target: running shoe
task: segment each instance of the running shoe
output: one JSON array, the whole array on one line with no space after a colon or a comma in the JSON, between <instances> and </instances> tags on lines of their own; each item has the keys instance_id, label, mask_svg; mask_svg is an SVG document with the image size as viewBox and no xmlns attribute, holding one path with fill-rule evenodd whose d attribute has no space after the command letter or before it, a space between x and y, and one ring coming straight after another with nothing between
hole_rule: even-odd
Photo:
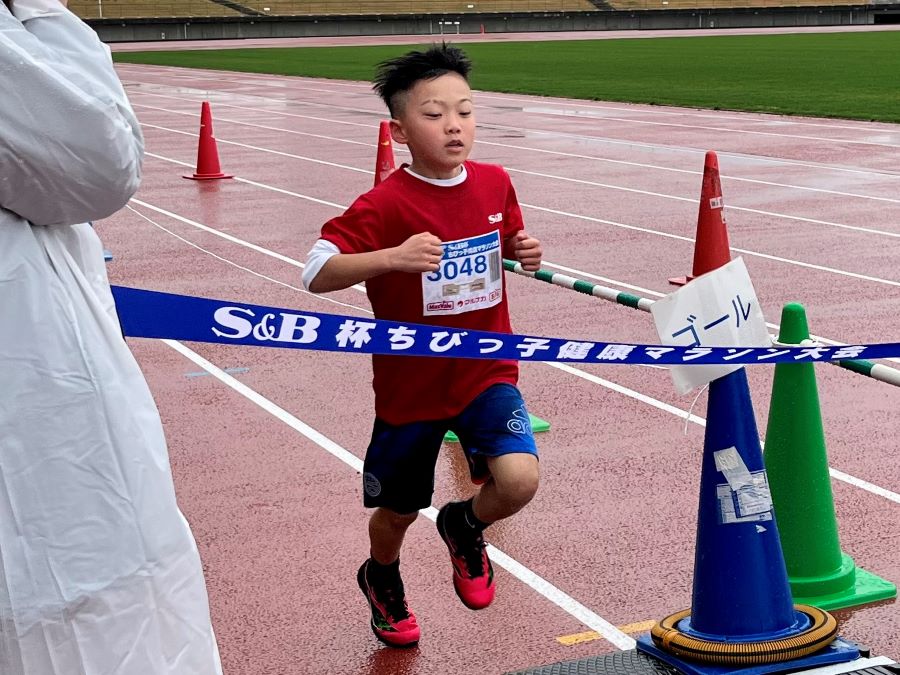
<instances>
[{"instance_id":1,"label":"running shoe","mask_svg":"<svg viewBox=\"0 0 900 675\"><path fill-rule=\"evenodd\" d=\"M490 605L494 598L495 589L493 568L486 551L486 546L482 534L473 532L460 535L454 532L451 536L447 526L447 514L450 503L440 509L436 520L438 532L448 548L453 569L453 583L456 593L465 606L474 610L482 609Z\"/></svg>"},{"instance_id":2,"label":"running shoe","mask_svg":"<svg viewBox=\"0 0 900 675\"><path fill-rule=\"evenodd\" d=\"M410 647L416 645L420 638L420 631L415 617L408 607L402 582L399 578L395 584L379 587L369 583L367 572L369 560L366 560L359 569L357 579L360 589L366 597L371 611L371 627L374 634L381 642L394 647Z\"/></svg>"}]
</instances>

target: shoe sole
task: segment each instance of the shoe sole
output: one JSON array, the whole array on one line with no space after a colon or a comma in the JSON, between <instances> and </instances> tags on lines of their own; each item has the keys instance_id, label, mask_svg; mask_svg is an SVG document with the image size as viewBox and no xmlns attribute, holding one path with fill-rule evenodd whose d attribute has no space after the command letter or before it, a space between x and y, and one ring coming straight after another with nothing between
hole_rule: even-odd
<instances>
[{"instance_id":1,"label":"shoe sole","mask_svg":"<svg viewBox=\"0 0 900 675\"><path fill-rule=\"evenodd\" d=\"M370 621L370 626L375 637L383 644L390 647L398 649L405 649L414 647L418 645L419 640L406 643L393 643L380 635L374 625Z\"/></svg>"},{"instance_id":2,"label":"shoe sole","mask_svg":"<svg viewBox=\"0 0 900 675\"><path fill-rule=\"evenodd\" d=\"M402 649L414 647L418 644L419 640L403 643L395 643L390 641L378 632L379 631L370 618L370 627L375 637L382 643L390 647ZM361 568L357 575L357 579L358 585L370 607L370 613L374 610L363 576L363 568Z\"/></svg>"}]
</instances>

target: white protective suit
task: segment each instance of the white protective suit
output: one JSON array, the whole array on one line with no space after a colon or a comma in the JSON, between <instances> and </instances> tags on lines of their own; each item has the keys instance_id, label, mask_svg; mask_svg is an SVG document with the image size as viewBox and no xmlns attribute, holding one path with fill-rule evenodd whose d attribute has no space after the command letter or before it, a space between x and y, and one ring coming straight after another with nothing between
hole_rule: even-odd
<instances>
[{"instance_id":1,"label":"white protective suit","mask_svg":"<svg viewBox=\"0 0 900 675\"><path fill-rule=\"evenodd\" d=\"M189 528L177 507L160 417L143 376L121 336L106 275L100 241L86 221L106 217L124 205L138 186L143 146L140 128L112 66L109 51L90 29L55 0L13 0L12 13L0 3L0 674L5 675L215 675L221 672L198 551Z\"/></svg>"}]
</instances>

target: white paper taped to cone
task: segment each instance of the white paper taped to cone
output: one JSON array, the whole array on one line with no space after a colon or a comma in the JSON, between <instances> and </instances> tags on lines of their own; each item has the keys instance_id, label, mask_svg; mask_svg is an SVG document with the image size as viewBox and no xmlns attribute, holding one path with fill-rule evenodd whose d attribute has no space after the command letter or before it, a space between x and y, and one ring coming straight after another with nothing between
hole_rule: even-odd
<instances>
[{"instance_id":1,"label":"white paper taped to cone","mask_svg":"<svg viewBox=\"0 0 900 675\"><path fill-rule=\"evenodd\" d=\"M770 347L772 343L758 300L743 259L737 258L724 266L694 279L678 290L655 302L650 308L661 344L702 348L721 346L746 347ZM743 366L726 364L711 366L672 366L670 370L676 389L682 394L737 370Z\"/></svg>"}]
</instances>

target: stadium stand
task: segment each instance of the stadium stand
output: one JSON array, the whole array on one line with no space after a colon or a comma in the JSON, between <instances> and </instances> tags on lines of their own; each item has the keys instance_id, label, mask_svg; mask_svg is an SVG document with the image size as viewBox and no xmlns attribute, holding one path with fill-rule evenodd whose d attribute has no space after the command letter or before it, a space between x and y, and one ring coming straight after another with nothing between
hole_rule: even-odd
<instances>
[{"instance_id":1,"label":"stadium stand","mask_svg":"<svg viewBox=\"0 0 900 675\"><path fill-rule=\"evenodd\" d=\"M149 18L172 17L204 17L239 16L243 13L223 4L209 0L180 0L176 1L154 0L70 0L68 6L75 14L85 19L104 18Z\"/></svg>"},{"instance_id":2,"label":"stadium stand","mask_svg":"<svg viewBox=\"0 0 900 675\"><path fill-rule=\"evenodd\" d=\"M600 10L617 10L621 11L697 9L707 10L833 6L844 6L853 0L70 0L69 7L84 19L106 18L110 19L230 17L279 16L365 16L388 15L462 15L469 14L586 12ZM888 0L867 0L868 3Z\"/></svg>"},{"instance_id":3,"label":"stadium stand","mask_svg":"<svg viewBox=\"0 0 900 675\"><path fill-rule=\"evenodd\" d=\"M793 7L844 6L853 0L608 0L611 8L617 10L654 10L677 9L739 9Z\"/></svg>"},{"instance_id":4,"label":"stadium stand","mask_svg":"<svg viewBox=\"0 0 900 675\"><path fill-rule=\"evenodd\" d=\"M241 3L258 11L268 7L267 13L286 15L311 14L342 14L346 15L365 14L422 14L455 13L530 12L587 11L596 9L589 0L421 0L417 2L412 0L324 0L300 2L296 0L248 0Z\"/></svg>"},{"instance_id":5,"label":"stadium stand","mask_svg":"<svg viewBox=\"0 0 900 675\"><path fill-rule=\"evenodd\" d=\"M597 10L597 5L588 0L350 0L70 0L69 8L83 18L148 18L171 17L251 16L363 15L442 14L470 14L475 13L588 11Z\"/></svg>"}]
</instances>

